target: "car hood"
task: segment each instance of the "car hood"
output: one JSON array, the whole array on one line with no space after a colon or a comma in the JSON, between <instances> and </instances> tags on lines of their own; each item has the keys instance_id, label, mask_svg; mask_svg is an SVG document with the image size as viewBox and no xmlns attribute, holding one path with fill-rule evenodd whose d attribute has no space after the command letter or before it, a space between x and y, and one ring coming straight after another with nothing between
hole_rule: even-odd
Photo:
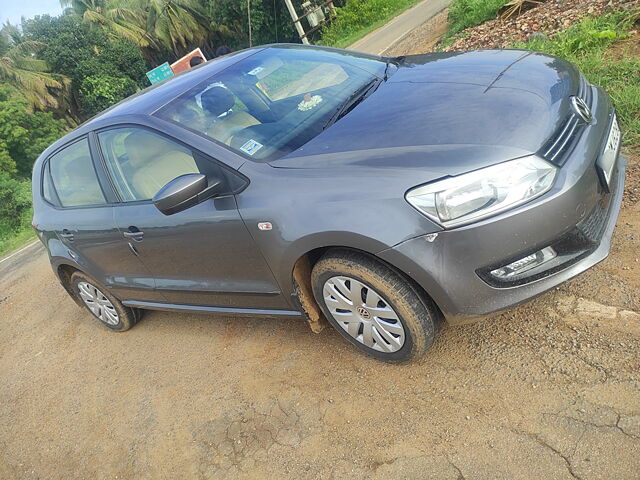
<instances>
[{"instance_id":1,"label":"car hood","mask_svg":"<svg viewBox=\"0 0 640 480\"><path fill-rule=\"evenodd\" d=\"M570 113L570 97L578 91L581 75L570 63L554 57L534 52L512 50L497 50L417 55L397 58L398 68L377 90L331 127L294 152L270 164L275 167L292 168L317 168L354 166L420 168L444 175L453 175L534 153L551 137Z\"/></svg>"}]
</instances>

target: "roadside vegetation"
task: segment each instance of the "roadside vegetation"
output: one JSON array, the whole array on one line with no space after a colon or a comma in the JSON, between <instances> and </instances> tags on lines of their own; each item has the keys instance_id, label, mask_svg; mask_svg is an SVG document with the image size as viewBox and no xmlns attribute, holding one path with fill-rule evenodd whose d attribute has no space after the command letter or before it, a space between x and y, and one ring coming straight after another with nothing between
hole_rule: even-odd
<instances>
[{"instance_id":1,"label":"roadside vegetation","mask_svg":"<svg viewBox=\"0 0 640 480\"><path fill-rule=\"evenodd\" d=\"M18 180L0 172L0 255L17 247L24 243L35 236L30 226L32 212L31 207L31 182L27 180Z\"/></svg>"},{"instance_id":2,"label":"roadside vegetation","mask_svg":"<svg viewBox=\"0 0 640 480\"><path fill-rule=\"evenodd\" d=\"M615 13L596 18L588 18L549 39L535 39L525 43L514 44L514 47L541 51L562 57L574 63L592 83L604 88L613 99L625 136L625 145L629 148L636 149L640 148L640 65L639 48L629 36L629 32L640 17L640 11ZM616 48L614 55L611 47L619 41L621 48Z\"/></svg>"},{"instance_id":3,"label":"roadside vegetation","mask_svg":"<svg viewBox=\"0 0 640 480\"><path fill-rule=\"evenodd\" d=\"M343 48L353 43L367 34L383 25L400 13L418 3L421 0L347 0L342 7L337 7L337 18L323 30L319 44L336 47Z\"/></svg>"}]
</instances>

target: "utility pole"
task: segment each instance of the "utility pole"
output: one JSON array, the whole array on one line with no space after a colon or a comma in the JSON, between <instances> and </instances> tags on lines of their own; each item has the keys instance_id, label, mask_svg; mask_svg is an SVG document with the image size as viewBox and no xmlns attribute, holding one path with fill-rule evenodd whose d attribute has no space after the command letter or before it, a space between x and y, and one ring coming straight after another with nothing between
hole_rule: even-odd
<instances>
[{"instance_id":1,"label":"utility pole","mask_svg":"<svg viewBox=\"0 0 640 480\"><path fill-rule=\"evenodd\" d=\"M304 44L308 45L309 43L304 30L300 22L300 20L296 12L291 0L284 0L287 7L294 23L296 29L303 43Z\"/></svg>"},{"instance_id":2,"label":"utility pole","mask_svg":"<svg viewBox=\"0 0 640 480\"><path fill-rule=\"evenodd\" d=\"M251 7L250 0L247 0L248 16L248 22L249 42L249 47L252 47L252 34L251 15Z\"/></svg>"}]
</instances>

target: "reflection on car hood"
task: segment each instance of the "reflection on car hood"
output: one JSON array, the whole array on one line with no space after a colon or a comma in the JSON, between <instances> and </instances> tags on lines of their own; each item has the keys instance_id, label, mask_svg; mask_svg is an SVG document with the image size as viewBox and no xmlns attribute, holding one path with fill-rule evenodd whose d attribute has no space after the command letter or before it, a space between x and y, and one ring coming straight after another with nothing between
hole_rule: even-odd
<instances>
[{"instance_id":1,"label":"reflection on car hood","mask_svg":"<svg viewBox=\"0 0 640 480\"><path fill-rule=\"evenodd\" d=\"M418 55L400 58L398 70L373 94L327 130L291 154L271 163L274 167L295 168L320 168L344 166L395 167L421 167L436 172L455 174L536 152L560 125L570 112L569 97L577 92L580 79L576 69L561 59L538 53L512 50Z\"/></svg>"}]
</instances>

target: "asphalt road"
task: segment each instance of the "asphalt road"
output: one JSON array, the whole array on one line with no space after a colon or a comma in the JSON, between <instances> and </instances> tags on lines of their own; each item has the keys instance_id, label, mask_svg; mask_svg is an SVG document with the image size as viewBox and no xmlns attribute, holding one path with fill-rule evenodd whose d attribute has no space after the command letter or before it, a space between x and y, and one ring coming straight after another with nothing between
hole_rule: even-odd
<instances>
[{"instance_id":1,"label":"asphalt road","mask_svg":"<svg viewBox=\"0 0 640 480\"><path fill-rule=\"evenodd\" d=\"M448 6L452 0L425 0L406 11L387 24L372 32L350 46L349 49L366 53L378 55L382 55L400 41L413 30L434 16Z\"/></svg>"},{"instance_id":2,"label":"asphalt road","mask_svg":"<svg viewBox=\"0 0 640 480\"><path fill-rule=\"evenodd\" d=\"M0 258L0 278L6 278L29 262L42 257L46 257L46 252L41 242L36 240L33 240L26 245L13 252L11 252Z\"/></svg>"}]
</instances>

